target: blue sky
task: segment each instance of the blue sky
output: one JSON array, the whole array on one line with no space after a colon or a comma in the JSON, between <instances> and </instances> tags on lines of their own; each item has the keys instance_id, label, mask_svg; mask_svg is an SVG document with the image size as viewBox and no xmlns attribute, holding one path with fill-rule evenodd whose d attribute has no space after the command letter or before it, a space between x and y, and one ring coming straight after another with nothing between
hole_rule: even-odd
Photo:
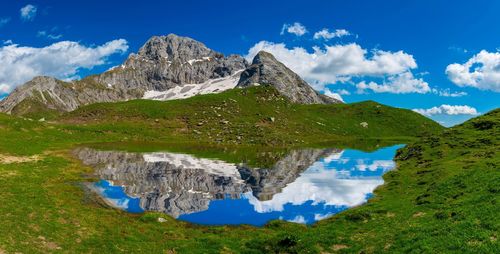
<instances>
[{"instance_id":1,"label":"blue sky","mask_svg":"<svg viewBox=\"0 0 500 254\"><path fill-rule=\"evenodd\" d=\"M500 96L500 2L491 0L477 1L296 1L139 1L92 1L3 1L0 5L0 91L8 92L32 75L53 75L62 78L75 78L103 71L122 62L130 52L136 52L150 36L172 33L191 37L224 54L236 53L247 55L250 49L265 49L270 51L286 64L323 92L340 93L346 102L373 100L389 105L418 110L447 125L455 124L474 116L475 112L484 113L499 106ZM87 58L81 60L79 51L70 57L52 56L62 41L74 42L70 46L87 54ZM15 65L27 54L34 55L21 66ZM355 58L359 52L365 52L361 59ZM314 34L326 28L328 33L318 34ZM74 63L69 59L80 59Z\"/></svg>"}]
</instances>

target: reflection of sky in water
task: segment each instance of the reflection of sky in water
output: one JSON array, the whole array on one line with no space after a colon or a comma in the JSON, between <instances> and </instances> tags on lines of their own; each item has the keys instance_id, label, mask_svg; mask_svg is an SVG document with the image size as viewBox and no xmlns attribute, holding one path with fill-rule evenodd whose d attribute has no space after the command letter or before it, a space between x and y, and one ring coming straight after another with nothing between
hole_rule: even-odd
<instances>
[{"instance_id":1,"label":"reflection of sky in water","mask_svg":"<svg viewBox=\"0 0 500 254\"><path fill-rule=\"evenodd\" d=\"M328 217L350 207L362 204L370 198L374 189L383 183L382 174L394 167L393 158L397 149L403 146L399 145L381 149L370 153L353 150L345 150L339 153L333 153L316 161L294 181L286 186L278 193L274 194L270 200L260 201L250 192L242 194L240 199L234 199L228 198L220 200L211 200L208 209L203 211L180 215L178 219L195 223L215 225L230 224L250 224L260 226L271 220L280 219L300 223L310 224L314 222ZM130 212L142 212L138 198L131 198L126 195L121 187L111 185L106 181L101 181L96 184L99 193L115 206Z\"/></svg>"},{"instance_id":2,"label":"reflection of sky in water","mask_svg":"<svg viewBox=\"0 0 500 254\"><path fill-rule=\"evenodd\" d=\"M139 206L140 198L134 198L130 197L126 194L121 186L113 186L109 181L101 180L94 184L94 188L98 194L105 198L108 203L114 207L119 208L128 212L135 213L140 213L145 211Z\"/></svg>"}]
</instances>

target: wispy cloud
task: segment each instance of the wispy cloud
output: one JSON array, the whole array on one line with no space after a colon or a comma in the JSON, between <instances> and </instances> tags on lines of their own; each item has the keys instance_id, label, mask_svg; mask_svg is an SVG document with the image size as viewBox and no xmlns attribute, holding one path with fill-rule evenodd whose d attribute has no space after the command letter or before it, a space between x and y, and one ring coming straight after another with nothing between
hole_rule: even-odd
<instances>
[{"instance_id":1,"label":"wispy cloud","mask_svg":"<svg viewBox=\"0 0 500 254\"><path fill-rule=\"evenodd\" d=\"M297 36L301 36L308 32L305 26L298 22L296 22L292 24L284 24L283 26L280 34L283 35L286 33L288 33L293 34Z\"/></svg>"},{"instance_id":2,"label":"wispy cloud","mask_svg":"<svg viewBox=\"0 0 500 254\"><path fill-rule=\"evenodd\" d=\"M11 18L9 17L3 17L5 18L0 18L0 28L4 26L5 25L10 22Z\"/></svg>"},{"instance_id":3,"label":"wispy cloud","mask_svg":"<svg viewBox=\"0 0 500 254\"><path fill-rule=\"evenodd\" d=\"M56 40L61 38L64 36L61 34L53 34L44 30L40 31L37 32L37 37L44 37L52 40Z\"/></svg>"},{"instance_id":4,"label":"wispy cloud","mask_svg":"<svg viewBox=\"0 0 500 254\"><path fill-rule=\"evenodd\" d=\"M20 16L23 21L33 21L37 13L37 7L33 5L29 4L20 9Z\"/></svg>"},{"instance_id":5,"label":"wispy cloud","mask_svg":"<svg viewBox=\"0 0 500 254\"><path fill-rule=\"evenodd\" d=\"M316 32L313 37L315 39L320 39L329 40L337 37L338 38L351 35L352 34L348 31L344 29L337 29L334 31L329 31L329 29L325 28L320 31Z\"/></svg>"},{"instance_id":6,"label":"wispy cloud","mask_svg":"<svg viewBox=\"0 0 500 254\"><path fill-rule=\"evenodd\" d=\"M437 90L439 89L433 89L433 93L434 93L440 96L445 97L462 97L468 95L466 92L461 91L459 92L457 91L453 92L449 90L451 89Z\"/></svg>"}]
</instances>

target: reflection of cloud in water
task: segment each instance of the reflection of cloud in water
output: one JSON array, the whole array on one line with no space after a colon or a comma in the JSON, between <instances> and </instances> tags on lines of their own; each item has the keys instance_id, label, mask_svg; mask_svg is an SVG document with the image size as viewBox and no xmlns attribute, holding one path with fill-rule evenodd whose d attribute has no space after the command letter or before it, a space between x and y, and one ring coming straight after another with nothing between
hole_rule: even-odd
<instances>
[{"instance_id":1,"label":"reflection of cloud in water","mask_svg":"<svg viewBox=\"0 0 500 254\"><path fill-rule=\"evenodd\" d=\"M290 220L287 220L287 221L295 223L304 224L308 223L307 222L306 219L302 216L299 215L294 218Z\"/></svg>"},{"instance_id":2,"label":"reflection of cloud in water","mask_svg":"<svg viewBox=\"0 0 500 254\"><path fill-rule=\"evenodd\" d=\"M377 159L380 157L386 157L384 149L379 153L367 153L357 152L352 155L351 150L335 152L314 163L293 182L284 187L281 192L274 195L270 200L262 201L247 193L244 196L258 213L266 213L284 210L285 205L289 204L296 205L301 205L312 200L312 205L321 206L351 207L365 203L374 189L383 183L382 174L396 165L392 160ZM318 214L314 216L316 221L332 215L333 214ZM363 171L373 171L369 174L364 174Z\"/></svg>"},{"instance_id":3,"label":"reflection of cloud in water","mask_svg":"<svg viewBox=\"0 0 500 254\"><path fill-rule=\"evenodd\" d=\"M395 163L391 160L375 160L370 164L365 164L365 159L360 159L358 160L357 161L358 165L356 165L356 168L359 170L364 171L366 170L375 171L379 169L386 171L393 168L395 165Z\"/></svg>"},{"instance_id":4,"label":"reflection of cloud in water","mask_svg":"<svg viewBox=\"0 0 500 254\"><path fill-rule=\"evenodd\" d=\"M344 152L345 151L341 151L339 152L334 152L328 156L323 159L324 162L328 163L336 161L339 161L341 158Z\"/></svg>"},{"instance_id":5,"label":"reflection of cloud in water","mask_svg":"<svg viewBox=\"0 0 500 254\"><path fill-rule=\"evenodd\" d=\"M330 217L335 214L332 213L320 214L319 213L314 215L314 220L317 221L325 219Z\"/></svg>"},{"instance_id":6,"label":"reflection of cloud in water","mask_svg":"<svg viewBox=\"0 0 500 254\"><path fill-rule=\"evenodd\" d=\"M334 170L328 170L316 163L300 176L295 182L289 184L281 192L274 195L271 200L264 201L260 201L251 194L244 195L254 207L256 211L262 213L276 211L282 211L285 204L301 205L308 201L313 201L313 206L318 204L335 206L355 206L366 202L368 194L372 193L375 188L384 182L382 179L337 179L338 172Z\"/></svg>"}]
</instances>

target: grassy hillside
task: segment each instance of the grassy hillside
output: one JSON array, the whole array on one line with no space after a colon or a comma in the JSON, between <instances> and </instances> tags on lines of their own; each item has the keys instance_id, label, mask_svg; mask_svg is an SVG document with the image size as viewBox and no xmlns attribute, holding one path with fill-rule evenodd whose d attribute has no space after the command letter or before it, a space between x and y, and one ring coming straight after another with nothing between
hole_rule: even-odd
<instances>
[{"instance_id":1,"label":"grassy hillside","mask_svg":"<svg viewBox=\"0 0 500 254\"><path fill-rule=\"evenodd\" d=\"M308 144L331 140L382 138L396 139L406 137L414 137L437 132L443 129L440 125L412 111L389 107L371 101L351 104L319 105L305 105L291 104L272 87L263 86L246 89L235 89L219 94L198 96L187 99L162 102L147 100L136 100L127 102L95 104L83 107L60 118L67 129L82 130L95 130L132 135L136 134L142 139L161 141L190 141L230 144L291 145Z\"/></svg>"},{"instance_id":2,"label":"grassy hillside","mask_svg":"<svg viewBox=\"0 0 500 254\"><path fill-rule=\"evenodd\" d=\"M90 168L84 167L63 150L53 150L62 148L63 138L68 143L74 143L89 139L113 140L110 136L76 137L67 134L55 139L55 145L39 145L38 141L50 141L49 136L61 131L49 124L22 120L6 116L0 116L1 136L0 151L46 151L38 157L16 155L17 161L7 163L4 155L0 164L0 215L3 220L0 229L0 253L93 253L97 252L118 253L282 253L380 253L384 252L403 253L498 253L500 249L498 238L500 227L498 218L500 181L499 160L500 109L490 113L438 134L424 138L400 150L397 155L397 169L385 175L386 184L376 190L375 197L367 204L340 214L310 227L284 222L273 222L262 228L246 227L202 227L180 222L161 214L149 213L142 215L128 214L115 209L110 209L99 203L95 196L82 190L80 183L85 180L82 175L92 172ZM165 217L167 222L159 223L157 217Z\"/></svg>"}]
</instances>

